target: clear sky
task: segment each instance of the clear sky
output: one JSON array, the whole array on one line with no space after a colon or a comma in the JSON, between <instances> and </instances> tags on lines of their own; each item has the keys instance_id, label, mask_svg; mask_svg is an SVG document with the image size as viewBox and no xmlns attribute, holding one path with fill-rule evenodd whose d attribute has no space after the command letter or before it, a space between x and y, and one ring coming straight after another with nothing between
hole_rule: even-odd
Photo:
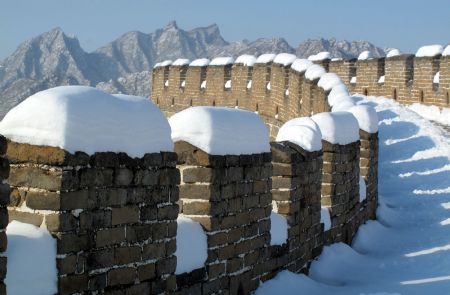
<instances>
[{"instance_id":1,"label":"clear sky","mask_svg":"<svg viewBox=\"0 0 450 295\"><path fill-rule=\"evenodd\" d=\"M450 0L303 0L231 0L225 1L203 0L0 0L0 60L12 53L17 46L25 40L58 26L62 28L66 34L72 34L78 37L83 48L87 51L91 51L113 40L127 31L136 30L149 33L173 20L177 21L179 27L186 30L215 23L219 25L223 37L228 41L246 39L253 40L260 37L283 37L295 48L303 39L320 37L353 40L367 40L381 47L396 47L406 52L415 52L421 45L438 43L444 45L450 42Z\"/></svg>"}]
</instances>

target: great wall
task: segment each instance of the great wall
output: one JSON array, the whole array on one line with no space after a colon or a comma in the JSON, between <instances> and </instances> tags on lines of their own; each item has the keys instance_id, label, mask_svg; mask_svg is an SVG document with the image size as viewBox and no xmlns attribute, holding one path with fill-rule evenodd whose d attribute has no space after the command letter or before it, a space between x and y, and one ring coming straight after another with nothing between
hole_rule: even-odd
<instances>
[{"instance_id":1,"label":"great wall","mask_svg":"<svg viewBox=\"0 0 450 295\"><path fill-rule=\"evenodd\" d=\"M5 229L9 222L16 220L46 228L56 240L57 289L60 294L250 294L263 282L274 277L281 270L307 273L310 262L321 253L323 246L338 242L351 243L360 225L376 216L378 193L378 133L359 129L359 139L342 145L322 139L322 148L317 151L309 151L292 142L275 140L280 126L292 119L332 111L328 101L329 90L318 85L319 79L305 78L305 72L291 67L292 63L282 64L270 61L248 65L237 63L195 66L163 64L154 69L152 100L168 117L192 106L212 106L244 109L257 113L264 121L270 132L270 152L220 155L210 154L185 141L175 142L174 152L148 153L141 157L131 157L125 153L99 152L90 155L83 151L71 152L55 147L18 143L0 136L0 176L3 180L0 192L1 208L1 253L8 247ZM402 55L383 59L317 61L327 71L337 73L351 92L391 97L402 103L418 102L449 107L450 75L450 56L424 57ZM181 214L201 224L207 237L207 259L202 267L183 273L176 273L177 217ZM288 227L287 241L281 245L271 245L271 211L286 217ZM321 221L322 206L327 208L332 222L328 229ZM6 257L0 257L0 277L4 280L7 270ZM361 199L360 176L364 178L367 198ZM433 83L433 77L440 72L439 84ZM6 294L6 285L1 283L0 293ZM336 126L343 133L345 126Z\"/></svg>"}]
</instances>

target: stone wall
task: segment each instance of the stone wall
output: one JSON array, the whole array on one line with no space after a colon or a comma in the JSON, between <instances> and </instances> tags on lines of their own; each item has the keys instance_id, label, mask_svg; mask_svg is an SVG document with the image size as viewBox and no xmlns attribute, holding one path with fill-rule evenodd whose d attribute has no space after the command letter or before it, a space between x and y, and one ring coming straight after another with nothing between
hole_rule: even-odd
<instances>
[{"instance_id":1,"label":"stone wall","mask_svg":"<svg viewBox=\"0 0 450 295\"><path fill-rule=\"evenodd\" d=\"M8 224L8 215L7 206L10 200L10 187L7 182L10 172L10 167L9 162L5 155L7 151L7 141L5 137L0 136L0 198L0 294L6 294L6 287L4 281L7 271L7 258L2 254L6 251L7 245L6 227Z\"/></svg>"},{"instance_id":2,"label":"stone wall","mask_svg":"<svg viewBox=\"0 0 450 295\"><path fill-rule=\"evenodd\" d=\"M147 154L142 158L131 158L123 153L97 153L91 156L81 152L72 154L58 148L37 146L8 142L7 156L11 164L10 183L12 189L9 210L9 219L46 227L57 242L56 264L58 272L58 294L109 292L116 294L157 294L176 290L176 282L174 274L176 263L175 253L178 209L178 194L179 172L176 168L176 153L163 153Z\"/></svg>"}]
</instances>

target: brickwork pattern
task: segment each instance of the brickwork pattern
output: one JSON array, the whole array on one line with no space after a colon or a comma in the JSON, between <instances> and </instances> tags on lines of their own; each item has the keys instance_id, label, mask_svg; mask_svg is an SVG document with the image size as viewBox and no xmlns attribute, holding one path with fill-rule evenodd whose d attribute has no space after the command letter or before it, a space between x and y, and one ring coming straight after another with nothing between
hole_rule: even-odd
<instances>
[{"instance_id":1,"label":"brickwork pattern","mask_svg":"<svg viewBox=\"0 0 450 295\"><path fill-rule=\"evenodd\" d=\"M8 147L6 137L0 136L0 201L0 294L6 294L6 287L4 283L4 279L6 278L7 268L7 258L3 254L7 248L7 243L6 228L8 224L8 214L7 207L9 203L10 199L10 187L7 182L10 172L10 168L9 161L5 155Z\"/></svg>"}]
</instances>

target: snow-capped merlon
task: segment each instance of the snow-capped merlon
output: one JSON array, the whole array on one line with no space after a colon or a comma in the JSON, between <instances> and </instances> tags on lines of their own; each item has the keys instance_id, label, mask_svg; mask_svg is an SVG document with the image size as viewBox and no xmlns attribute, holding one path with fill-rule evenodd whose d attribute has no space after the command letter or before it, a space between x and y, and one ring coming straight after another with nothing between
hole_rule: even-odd
<instances>
[{"instance_id":1,"label":"snow-capped merlon","mask_svg":"<svg viewBox=\"0 0 450 295\"><path fill-rule=\"evenodd\" d=\"M142 157L144 154L163 151L173 151L170 127L162 112L148 98L124 95L112 95L95 88L84 86L62 86L39 92L29 97L8 112L0 124L0 133L12 141L34 145L58 147L73 153L77 151L82 151L91 154L98 152L124 152L133 157Z\"/></svg>"},{"instance_id":2,"label":"snow-capped merlon","mask_svg":"<svg viewBox=\"0 0 450 295\"><path fill-rule=\"evenodd\" d=\"M177 258L177 262L175 274L185 273L203 267L208 255L207 254L207 237L200 224L187 217L180 215L177 219L177 234L176 238L177 244L175 255Z\"/></svg>"},{"instance_id":3,"label":"snow-capped merlon","mask_svg":"<svg viewBox=\"0 0 450 295\"><path fill-rule=\"evenodd\" d=\"M378 117L376 112L374 108L370 106L366 105L358 105L351 107L348 111L348 112L352 113L357 120L359 125L359 128L369 133L374 133L378 132Z\"/></svg>"},{"instance_id":4,"label":"snow-capped merlon","mask_svg":"<svg viewBox=\"0 0 450 295\"><path fill-rule=\"evenodd\" d=\"M401 55L401 53L399 49L396 49L394 48L392 49L387 53L386 58L388 58L397 56Z\"/></svg>"},{"instance_id":5,"label":"snow-capped merlon","mask_svg":"<svg viewBox=\"0 0 450 295\"><path fill-rule=\"evenodd\" d=\"M279 53L281 54L277 54L273 61L276 64L280 64L284 66L287 66L292 64L297 58L294 54L284 53Z\"/></svg>"},{"instance_id":6,"label":"snow-capped merlon","mask_svg":"<svg viewBox=\"0 0 450 295\"><path fill-rule=\"evenodd\" d=\"M170 66L172 64L172 60L165 60L165 61L157 63L154 66L154 68L163 67Z\"/></svg>"},{"instance_id":7,"label":"snow-capped merlon","mask_svg":"<svg viewBox=\"0 0 450 295\"><path fill-rule=\"evenodd\" d=\"M345 145L359 140L359 125L357 119L351 113L347 112L322 112L324 113L319 113L312 116L311 119L315 121L319 127L322 134L322 139L333 144Z\"/></svg>"},{"instance_id":8,"label":"snow-capped merlon","mask_svg":"<svg viewBox=\"0 0 450 295\"><path fill-rule=\"evenodd\" d=\"M313 61L320 61L328 59L331 59L331 53L327 51L322 51L324 52L320 52L314 55L309 56L308 59L308 60Z\"/></svg>"},{"instance_id":9,"label":"snow-capped merlon","mask_svg":"<svg viewBox=\"0 0 450 295\"><path fill-rule=\"evenodd\" d=\"M337 74L333 73L324 73L320 78L318 82L318 86L322 88L326 91L329 91L334 87L339 85L343 85L343 83L339 76Z\"/></svg>"},{"instance_id":10,"label":"snow-capped merlon","mask_svg":"<svg viewBox=\"0 0 450 295\"><path fill-rule=\"evenodd\" d=\"M444 50L443 46L435 44L436 45L429 45L420 47L416 53L415 57L433 57L442 54Z\"/></svg>"},{"instance_id":11,"label":"snow-capped merlon","mask_svg":"<svg viewBox=\"0 0 450 295\"><path fill-rule=\"evenodd\" d=\"M372 53L369 51L364 51L360 53L358 57L358 60L365 60L372 59L373 57Z\"/></svg>"},{"instance_id":12,"label":"snow-capped merlon","mask_svg":"<svg viewBox=\"0 0 450 295\"><path fill-rule=\"evenodd\" d=\"M294 70L300 73L302 73L306 71L309 67L313 65L312 61L305 59L297 59L292 63L291 68Z\"/></svg>"},{"instance_id":13,"label":"snow-capped merlon","mask_svg":"<svg viewBox=\"0 0 450 295\"><path fill-rule=\"evenodd\" d=\"M253 112L238 109L234 109L222 107L214 107L200 106L198 107L191 107L173 115L169 120L172 131L172 139L174 142L185 141L201 149L207 153L213 155L230 155L253 154L266 152L270 152L269 135L267 128L261 118Z\"/></svg>"},{"instance_id":14,"label":"snow-capped merlon","mask_svg":"<svg viewBox=\"0 0 450 295\"><path fill-rule=\"evenodd\" d=\"M215 57L209 64L209 66L223 66L231 64L233 64L234 61L233 57Z\"/></svg>"},{"instance_id":15,"label":"snow-capped merlon","mask_svg":"<svg viewBox=\"0 0 450 295\"><path fill-rule=\"evenodd\" d=\"M321 207L321 217L320 222L324 224L324 231L330 230L331 228L331 221L330 212L328 208L326 207Z\"/></svg>"},{"instance_id":16,"label":"snow-capped merlon","mask_svg":"<svg viewBox=\"0 0 450 295\"><path fill-rule=\"evenodd\" d=\"M349 97L345 98L340 99L337 103L335 103L332 107L332 112L336 112L347 111L351 108L356 105L353 100Z\"/></svg>"},{"instance_id":17,"label":"snow-capped merlon","mask_svg":"<svg viewBox=\"0 0 450 295\"><path fill-rule=\"evenodd\" d=\"M442 53L442 56L450 56L450 45L447 45Z\"/></svg>"},{"instance_id":18,"label":"snow-capped merlon","mask_svg":"<svg viewBox=\"0 0 450 295\"><path fill-rule=\"evenodd\" d=\"M267 53L259 56L256 61L256 64L264 64L273 62L276 56L276 54Z\"/></svg>"},{"instance_id":19,"label":"snow-capped merlon","mask_svg":"<svg viewBox=\"0 0 450 295\"><path fill-rule=\"evenodd\" d=\"M305 73L305 78L312 81L317 79L319 78L327 72L325 70L322 66L314 64L309 67L308 68Z\"/></svg>"},{"instance_id":20,"label":"snow-capped merlon","mask_svg":"<svg viewBox=\"0 0 450 295\"><path fill-rule=\"evenodd\" d=\"M290 120L283 125L279 130L276 139L277 142L288 141L293 143L301 147L307 151L313 152L314 151L318 151L322 149L322 135L319 126L309 117L301 117Z\"/></svg>"},{"instance_id":21,"label":"snow-capped merlon","mask_svg":"<svg viewBox=\"0 0 450 295\"><path fill-rule=\"evenodd\" d=\"M189 65L190 61L189 59L183 59L182 58L175 60L172 64L172 66L184 66Z\"/></svg>"},{"instance_id":22,"label":"snow-capped merlon","mask_svg":"<svg viewBox=\"0 0 450 295\"><path fill-rule=\"evenodd\" d=\"M244 54L244 55L239 56L235 61L234 63L237 64L241 64L244 66L249 66L249 67L253 66L256 62L256 57L253 55Z\"/></svg>"},{"instance_id":23,"label":"snow-capped merlon","mask_svg":"<svg viewBox=\"0 0 450 295\"><path fill-rule=\"evenodd\" d=\"M285 217L279 214L272 211L270 216L271 226L270 230L271 238L270 245L281 245L287 242L288 234L288 226L287 221Z\"/></svg>"},{"instance_id":24,"label":"snow-capped merlon","mask_svg":"<svg viewBox=\"0 0 450 295\"><path fill-rule=\"evenodd\" d=\"M350 99L349 94L347 87L343 84L339 84L341 85L337 85L332 88L328 96L328 103L331 107L332 106L338 103L342 100L346 99Z\"/></svg>"},{"instance_id":25,"label":"snow-capped merlon","mask_svg":"<svg viewBox=\"0 0 450 295\"><path fill-rule=\"evenodd\" d=\"M210 60L206 58L199 58L201 59L197 59L193 61L189 64L189 66L198 67L204 67L209 65L210 64Z\"/></svg>"}]
</instances>

